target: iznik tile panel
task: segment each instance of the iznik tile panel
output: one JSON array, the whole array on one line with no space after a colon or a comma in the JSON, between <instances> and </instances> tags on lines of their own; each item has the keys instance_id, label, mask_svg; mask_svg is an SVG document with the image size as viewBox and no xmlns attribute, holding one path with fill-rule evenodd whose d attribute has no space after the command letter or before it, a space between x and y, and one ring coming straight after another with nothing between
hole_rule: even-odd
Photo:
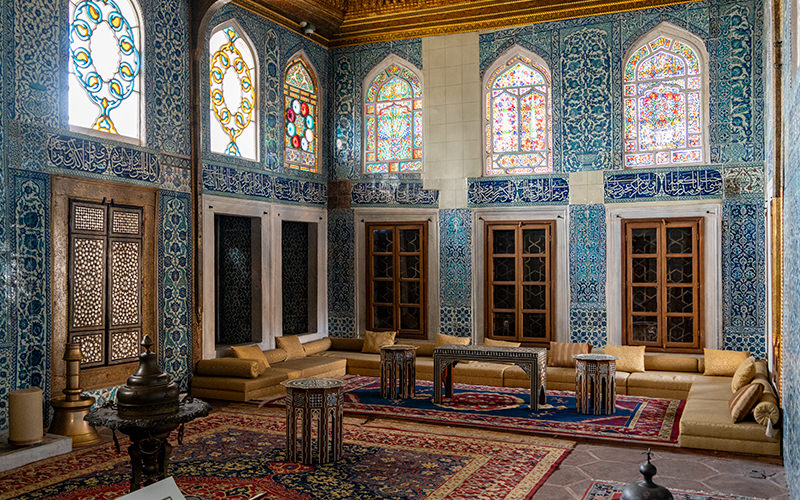
<instances>
[{"instance_id":1,"label":"iznik tile panel","mask_svg":"<svg viewBox=\"0 0 800 500\"><path fill-rule=\"evenodd\" d=\"M545 205L556 205L567 204L569 200L569 188L567 176L548 175L550 176L523 177L473 178L468 178L468 206L473 207L504 206Z\"/></svg>"},{"instance_id":2,"label":"iznik tile panel","mask_svg":"<svg viewBox=\"0 0 800 500\"><path fill-rule=\"evenodd\" d=\"M353 206L377 206L438 207L438 191L424 189L422 182L391 182L378 181L367 183L353 183L351 198Z\"/></svg>"},{"instance_id":3,"label":"iznik tile panel","mask_svg":"<svg viewBox=\"0 0 800 500\"><path fill-rule=\"evenodd\" d=\"M637 170L624 173L608 172L604 174L605 203L632 201L663 201L681 199L721 198L723 194L723 186L722 173L716 169L691 169L687 170Z\"/></svg>"}]
</instances>

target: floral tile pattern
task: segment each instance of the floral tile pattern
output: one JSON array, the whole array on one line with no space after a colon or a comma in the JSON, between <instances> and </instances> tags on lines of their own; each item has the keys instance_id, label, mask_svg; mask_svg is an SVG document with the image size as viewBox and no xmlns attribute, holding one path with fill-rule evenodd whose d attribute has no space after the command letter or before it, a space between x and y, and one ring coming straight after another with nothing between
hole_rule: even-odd
<instances>
[{"instance_id":1,"label":"floral tile pattern","mask_svg":"<svg viewBox=\"0 0 800 500\"><path fill-rule=\"evenodd\" d=\"M471 272L472 256L472 211L467 209L440 210L439 218L440 250L440 274L439 278L440 296L440 329L442 333L460 336L471 336L472 328L471 292L472 288Z\"/></svg>"}]
</instances>

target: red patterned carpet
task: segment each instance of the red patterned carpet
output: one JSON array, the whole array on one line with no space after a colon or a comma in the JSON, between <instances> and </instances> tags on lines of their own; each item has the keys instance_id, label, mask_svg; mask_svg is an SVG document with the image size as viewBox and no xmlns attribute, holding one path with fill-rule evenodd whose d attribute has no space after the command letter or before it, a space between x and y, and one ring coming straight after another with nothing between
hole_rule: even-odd
<instances>
[{"instance_id":1,"label":"red patterned carpet","mask_svg":"<svg viewBox=\"0 0 800 500\"><path fill-rule=\"evenodd\" d=\"M265 492L270 500L486 499L529 499L571 450L572 443L530 438L523 442L437 433L345 424L344 458L332 465L310 467L284 461L285 423L283 416L267 415L245 410L221 410L187 425L184 445L176 445L172 457L171 471L184 494L199 495L207 498L237 500ZM117 453L112 443L105 443L32 464L0 475L0 499L28 499L111 500L127 492L130 468L126 452ZM128 440L121 440L122 450L127 448Z\"/></svg>"},{"instance_id":2,"label":"red patterned carpet","mask_svg":"<svg viewBox=\"0 0 800 500\"><path fill-rule=\"evenodd\" d=\"M454 399L435 405L432 401L433 384L429 381L417 380L416 398L408 400L389 400L380 398L380 378L349 375L345 403L345 414L362 415L475 427L490 430L556 435L571 438L581 437L597 439L628 441L677 446L680 419L686 401L656 398L616 395L616 414L605 416L584 415L575 411L575 393L564 391L547 391L547 404L533 414L528 406L530 392L526 389L454 384ZM260 404L283 407L283 396L276 396Z\"/></svg>"}]
</instances>

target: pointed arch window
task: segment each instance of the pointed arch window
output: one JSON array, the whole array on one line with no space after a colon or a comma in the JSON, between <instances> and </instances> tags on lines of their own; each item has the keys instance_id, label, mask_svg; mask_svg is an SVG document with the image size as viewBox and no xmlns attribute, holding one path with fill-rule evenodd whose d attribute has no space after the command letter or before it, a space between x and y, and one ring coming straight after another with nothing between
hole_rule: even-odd
<instances>
[{"instance_id":1,"label":"pointed arch window","mask_svg":"<svg viewBox=\"0 0 800 500\"><path fill-rule=\"evenodd\" d=\"M550 73L544 61L532 54L524 54L518 49L511 57L505 57L488 70L483 85L485 108L484 122L485 144L485 171L487 175L509 175L542 173L552 171L552 105Z\"/></svg>"},{"instance_id":2,"label":"pointed arch window","mask_svg":"<svg viewBox=\"0 0 800 500\"><path fill-rule=\"evenodd\" d=\"M681 30L675 29L657 29L634 46L627 57L623 76L624 122L624 166L632 167L672 166L703 163L707 157L707 78L706 55L701 43L692 41L686 36L681 36Z\"/></svg>"},{"instance_id":3,"label":"pointed arch window","mask_svg":"<svg viewBox=\"0 0 800 500\"><path fill-rule=\"evenodd\" d=\"M69 55L70 59L69 98L69 125L140 140L142 133L142 48L140 7L134 0L69 0Z\"/></svg>"},{"instance_id":4,"label":"pointed arch window","mask_svg":"<svg viewBox=\"0 0 800 500\"><path fill-rule=\"evenodd\" d=\"M319 144L318 119L319 113L317 80L311 67L301 55L292 58L287 65L284 82L284 104L285 136L284 162L287 167L313 172L318 172L319 156Z\"/></svg>"},{"instance_id":5,"label":"pointed arch window","mask_svg":"<svg viewBox=\"0 0 800 500\"><path fill-rule=\"evenodd\" d=\"M365 119L364 164L366 173L420 172L423 168L423 118L423 94L422 85L417 73L399 63L391 63L374 76L370 75L365 100Z\"/></svg>"},{"instance_id":6,"label":"pointed arch window","mask_svg":"<svg viewBox=\"0 0 800 500\"><path fill-rule=\"evenodd\" d=\"M257 133L257 64L251 44L241 28L233 22L218 26L213 32L209 41L210 61L209 69L210 89L210 151L217 153L254 160L258 160Z\"/></svg>"}]
</instances>

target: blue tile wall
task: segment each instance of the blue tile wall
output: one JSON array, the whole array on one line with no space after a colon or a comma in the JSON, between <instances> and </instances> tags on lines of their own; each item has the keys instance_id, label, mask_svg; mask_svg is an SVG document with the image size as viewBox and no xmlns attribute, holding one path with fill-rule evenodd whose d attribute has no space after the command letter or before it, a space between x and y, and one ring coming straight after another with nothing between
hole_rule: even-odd
<instances>
[{"instance_id":1,"label":"blue tile wall","mask_svg":"<svg viewBox=\"0 0 800 500\"><path fill-rule=\"evenodd\" d=\"M468 209L449 209L439 211L439 227L440 249L439 265L440 269L439 283L440 291L440 332L450 335L472 336L472 309L471 305L472 275L472 211Z\"/></svg>"},{"instance_id":2,"label":"blue tile wall","mask_svg":"<svg viewBox=\"0 0 800 500\"><path fill-rule=\"evenodd\" d=\"M564 175L548 175L544 176L528 177L524 176L508 177L468 178L468 207L475 207L551 205L560 205L569 203L569 192L568 177Z\"/></svg>"},{"instance_id":3,"label":"blue tile wall","mask_svg":"<svg viewBox=\"0 0 800 500\"><path fill-rule=\"evenodd\" d=\"M371 182L357 182L352 185L351 200L352 206L370 207L438 207L438 191L424 189L421 181L373 181Z\"/></svg>"},{"instance_id":4,"label":"blue tile wall","mask_svg":"<svg viewBox=\"0 0 800 500\"><path fill-rule=\"evenodd\" d=\"M7 392L30 385L42 387L47 397L50 389L50 344L51 340L50 283L51 241L49 231L51 174L59 174L133 184L162 189L159 226L161 270L158 293L161 310L166 312L159 326L162 361L185 388L188 381L191 346L190 218L189 111L188 3L184 0L141 0L145 32L145 101L147 120L142 146L113 141L113 136L89 136L68 131L68 107L67 2L40 0L0 0L0 33L5 43L0 50L0 429L7 427ZM92 391L113 396L113 388Z\"/></svg>"},{"instance_id":5,"label":"blue tile wall","mask_svg":"<svg viewBox=\"0 0 800 500\"><path fill-rule=\"evenodd\" d=\"M766 290L765 217L763 203L760 199L747 202L725 200L723 204L722 280L723 286L723 328L724 344L726 349L749 350L757 359L765 357L766 351L764 326L766 310Z\"/></svg>"},{"instance_id":6,"label":"blue tile wall","mask_svg":"<svg viewBox=\"0 0 800 500\"><path fill-rule=\"evenodd\" d=\"M723 194L723 177L720 169L698 168L694 169L639 169L625 173L611 172L604 172L604 185L605 201L609 203L631 201L664 201L682 199L692 199L721 198Z\"/></svg>"},{"instance_id":7,"label":"blue tile wall","mask_svg":"<svg viewBox=\"0 0 800 500\"><path fill-rule=\"evenodd\" d=\"M309 250L308 223L291 221L282 221L282 246L281 250L282 266L282 301L283 335L291 335L309 332L308 310L309 286L309 268L308 256Z\"/></svg>"},{"instance_id":8,"label":"blue tile wall","mask_svg":"<svg viewBox=\"0 0 800 500\"><path fill-rule=\"evenodd\" d=\"M204 192L210 194L268 201L276 201L284 203L311 206L323 206L326 202L327 185L323 182L310 179L291 178L270 173L239 169L235 167L205 163L203 169L202 179Z\"/></svg>"},{"instance_id":9,"label":"blue tile wall","mask_svg":"<svg viewBox=\"0 0 800 500\"><path fill-rule=\"evenodd\" d=\"M333 154L331 178L362 180L373 179L377 177L383 180L390 177L418 178L420 174L397 174L393 176L377 175L367 175L362 173L362 122L363 104L362 87L364 79L375 66L392 53L402 58L418 69L422 70L422 42L419 38L333 49L331 53L334 80L330 99L332 103L333 114L331 135L333 146Z\"/></svg>"},{"instance_id":10,"label":"blue tile wall","mask_svg":"<svg viewBox=\"0 0 800 500\"><path fill-rule=\"evenodd\" d=\"M215 307L215 314L218 319L215 324L215 337L220 344L245 344L253 341L253 288L252 219L248 217L214 214L216 257L216 271L215 282L219 291Z\"/></svg>"},{"instance_id":11,"label":"blue tile wall","mask_svg":"<svg viewBox=\"0 0 800 500\"><path fill-rule=\"evenodd\" d=\"M795 1L783 0L782 4L784 25L772 29L779 29L783 36L782 50L783 56L783 110L784 124L783 137L790 139L785 142L784 160L785 186L784 190L783 245L784 251L783 330L783 373L782 402L784 422L783 427L783 445L785 469L791 497L800 499L800 140L800 120L795 119L800 111L800 79L795 72L792 56L797 38L792 35L792 18L797 15Z\"/></svg>"},{"instance_id":12,"label":"blue tile wall","mask_svg":"<svg viewBox=\"0 0 800 500\"><path fill-rule=\"evenodd\" d=\"M171 375L183 390L187 390L192 370L192 338L191 334L192 318L192 294L191 255L192 247L191 220L191 200L188 194L161 190L159 211L161 216L159 223L158 258L159 307L158 311L159 331L158 357L162 369Z\"/></svg>"},{"instance_id":13,"label":"blue tile wall","mask_svg":"<svg viewBox=\"0 0 800 500\"><path fill-rule=\"evenodd\" d=\"M512 46L519 45L539 55L549 65L553 82L554 168L556 172L621 169L621 116L621 73L625 53L635 41L662 22L667 22L687 30L703 40L709 53L710 103L710 163L732 164L764 161L763 13L762 0L740 1L712 0L665 7L546 23L500 30L480 35L480 62L481 74Z\"/></svg>"},{"instance_id":14,"label":"blue tile wall","mask_svg":"<svg viewBox=\"0 0 800 500\"><path fill-rule=\"evenodd\" d=\"M605 295L606 273L606 214L604 205L595 204L591 205L570 205L569 216L569 258L570 290L570 342L588 342L595 346L605 345L606 331L606 306Z\"/></svg>"},{"instance_id":15,"label":"blue tile wall","mask_svg":"<svg viewBox=\"0 0 800 500\"><path fill-rule=\"evenodd\" d=\"M355 226L354 211L350 209L333 209L328 211L328 332L331 337L354 337L358 335L355 329L355 286L354 282L355 270Z\"/></svg>"}]
</instances>

